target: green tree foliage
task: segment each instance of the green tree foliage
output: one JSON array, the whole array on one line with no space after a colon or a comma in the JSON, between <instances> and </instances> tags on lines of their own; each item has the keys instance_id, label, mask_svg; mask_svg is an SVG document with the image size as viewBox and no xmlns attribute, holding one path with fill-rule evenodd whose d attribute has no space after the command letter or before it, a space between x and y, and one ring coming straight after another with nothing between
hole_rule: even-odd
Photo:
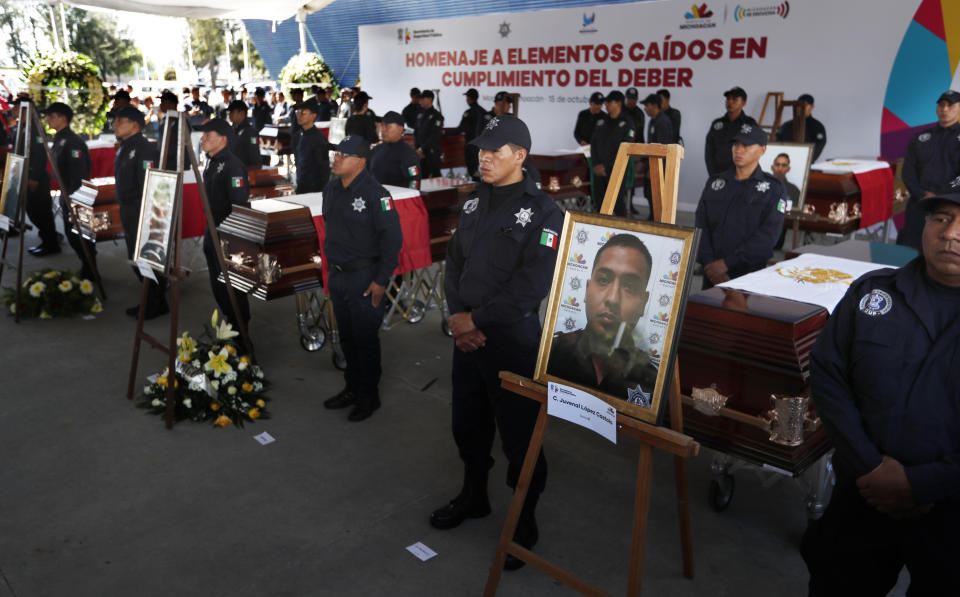
<instances>
[{"instance_id":1,"label":"green tree foliage","mask_svg":"<svg viewBox=\"0 0 960 597\"><path fill-rule=\"evenodd\" d=\"M232 42L230 46L230 63L232 72L236 72L241 79L243 76L242 70L244 65L243 58L243 51L242 26L239 22L235 22L231 28L232 36ZM252 76L256 77L261 74L266 73L266 68L252 41L248 39L248 57Z\"/></svg>"},{"instance_id":2,"label":"green tree foliage","mask_svg":"<svg viewBox=\"0 0 960 597\"><path fill-rule=\"evenodd\" d=\"M187 19L189 24L194 64L208 68L210 75L210 85L215 86L219 60L225 50L224 21L217 19Z\"/></svg>"},{"instance_id":3,"label":"green tree foliage","mask_svg":"<svg viewBox=\"0 0 960 597\"><path fill-rule=\"evenodd\" d=\"M101 74L104 79L116 78L133 73L142 62L142 56L134 41L127 37L126 32L120 30L114 17L105 13L85 11L86 10L71 7L66 10L66 18L70 49L91 57L100 68Z\"/></svg>"},{"instance_id":4,"label":"green tree foliage","mask_svg":"<svg viewBox=\"0 0 960 597\"><path fill-rule=\"evenodd\" d=\"M4 37L6 47L16 67L22 68L29 64L35 54L41 51L46 51L53 48L49 15L46 5L36 2L19 2L15 0L0 0L0 34Z\"/></svg>"}]
</instances>

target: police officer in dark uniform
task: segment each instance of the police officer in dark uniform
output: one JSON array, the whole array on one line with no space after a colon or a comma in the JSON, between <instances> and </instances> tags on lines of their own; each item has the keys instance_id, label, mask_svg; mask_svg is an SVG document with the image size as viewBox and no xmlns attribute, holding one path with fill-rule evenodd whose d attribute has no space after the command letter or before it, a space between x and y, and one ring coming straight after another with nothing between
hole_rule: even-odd
<instances>
[{"instance_id":1,"label":"police officer in dark uniform","mask_svg":"<svg viewBox=\"0 0 960 597\"><path fill-rule=\"evenodd\" d=\"M27 185L26 214L37 229L41 243L27 250L35 256L42 256L60 253L55 221L52 210L52 202L50 194L50 179L47 170L48 162L42 139L35 126L31 126L32 139L24 139L24 145L29 144L29 166L27 174ZM23 130L23 123L19 123L13 138L20 137Z\"/></svg>"},{"instance_id":2,"label":"police officer in dark uniform","mask_svg":"<svg viewBox=\"0 0 960 597\"><path fill-rule=\"evenodd\" d=\"M644 109L650 119L647 135L647 143L673 144L678 142L674 126L667 115L662 110L662 97L656 94L649 94L644 101Z\"/></svg>"},{"instance_id":3,"label":"police officer in dark uniform","mask_svg":"<svg viewBox=\"0 0 960 597\"><path fill-rule=\"evenodd\" d=\"M410 103L403 108L402 113L406 126L412 130L416 130L419 119L423 111L423 109L420 104L420 97L421 91L415 87L410 89Z\"/></svg>"},{"instance_id":4,"label":"police officer in dark uniform","mask_svg":"<svg viewBox=\"0 0 960 597\"><path fill-rule=\"evenodd\" d=\"M54 102L45 109L47 126L57 131L53 139L52 155L57 167L64 188L61 189L60 200L65 236L81 261L81 278L93 279L93 267L86 259L81 243L86 243L91 259L95 259L96 251L95 244L83 239L74 231L69 219L70 209L70 196L80 187L83 180L90 178L91 164L90 154L86 144L70 127L74 112L66 103Z\"/></svg>"},{"instance_id":5,"label":"police officer in dark uniform","mask_svg":"<svg viewBox=\"0 0 960 597\"><path fill-rule=\"evenodd\" d=\"M733 145L730 150L734 167L708 179L696 211L696 226L702 230L697 260L704 267L704 289L765 267L781 234L786 204L786 192L781 182L772 175L762 171L758 162L766 149L767 135L758 125L744 124L733 138Z\"/></svg>"},{"instance_id":6,"label":"police officer in dark uniform","mask_svg":"<svg viewBox=\"0 0 960 597\"><path fill-rule=\"evenodd\" d=\"M509 109L512 102L511 96L504 90L497 93L494 98L494 102L490 111L483 113L479 124L478 135L485 129L490 120L497 116L509 113Z\"/></svg>"},{"instance_id":7,"label":"police officer in dark uniform","mask_svg":"<svg viewBox=\"0 0 960 597\"><path fill-rule=\"evenodd\" d=\"M353 111L345 124L345 134L349 136L355 135L366 139L369 144L373 144L379 141L377 122L375 115L369 108L369 100L372 99L366 92L360 91L353 100Z\"/></svg>"},{"instance_id":8,"label":"police officer in dark uniform","mask_svg":"<svg viewBox=\"0 0 960 597\"><path fill-rule=\"evenodd\" d=\"M291 148L295 158L296 148L303 130L298 121L296 108L295 106L303 103L303 97L304 93L302 88L294 88L290 90L291 103L288 109L287 118L290 126L291 142Z\"/></svg>"},{"instance_id":9,"label":"police officer in dark uniform","mask_svg":"<svg viewBox=\"0 0 960 597\"><path fill-rule=\"evenodd\" d=\"M720 174L733 167L733 163L730 148L734 136L740 133L744 123L758 128L757 122L742 111L747 99L747 93L740 87L734 87L724 93L725 98L726 114L712 121L706 139L704 154L708 173L711 177Z\"/></svg>"},{"instance_id":10,"label":"police officer in dark uniform","mask_svg":"<svg viewBox=\"0 0 960 597\"><path fill-rule=\"evenodd\" d=\"M540 405L500 388L499 371L508 370L531 377L536 363L541 327L537 311L550 286L563 217L559 208L521 169L532 142L526 125L514 116L502 115L491 120L482 134L472 142L480 148L479 161L483 180L463 206L456 231L450 241L446 260L445 291L451 314L448 322L456 344L453 357L453 434L464 468L464 484L459 496L431 514L430 525L440 529L452 529L468 518L479 518L491 513L486 487L495 429L499 430L508 463L507 485L515 488ZM546 459L540 453L514 539L529 550L539 539L534 511L547 477ZM512 570L523 566L523 561L508 555L505 568Z\"/></svg>"},{"instance_id":11,"label":"police officer in dark uniform","mask_svg":"<svg viewBox=\"0 0 960 597\"><path fill-rule=\"evenodd\" d=\"M241 100L233 100L228 107L228 118L232 128L227 134L229 152L239 159L245 167L259 169L262 163L259 145L259 136L253 125L247 117L247 105ZM212 130L210 129L197 129L201 130Z\"/></svg>"},{"instance_id":12,"label":"police officer in dark uniform","mask_svg":"<svg viewBox=\"0 0 960 597\"><path fill-rule=\"evenodd\" d=\"M177 95L169 91L164 91L160 97L159 109L162 118L159 135L158 148L162 149L162 145L165 133L165 128L167 121L163 116L169 112L177 112L178 100ZM179 119L174 118L171 125L170 144L170 149L167 154L166 161L163 167L164 169L173 171L177 169L177 157L176 144L178 135Z\"/></svg>"},{"instance_id":13,"label":"police officer in dark uniform","mask_svg":"<svg viewBox=\"0 0 960 597\"><path fill-rule=\"evenodd\" d=\"M824 517L810 523L800 549L810 572L809 596L855 595L868 597L888 595L905 565L911 577L907 595L954 595L960 586L960 458L960 328L960 192L920 199L919 206L925 213L921 255L902 268L872 271L853 283L830 316L810 356L812 397L833 446L836 483Z\"/></svg>"},{"instance_id":14,"label":"police officer in dark uniform","mask_svg":"<svg viewBox=\"0 0 960 597\"><path fill-rule=\"evenodd\" d=\"M184 108L192 116L201 116L200 121L213 117L214 110L207 101L201 98L199 87L193 87L191 90L192 99L185 102Z\"/></svg>"},{"instance_id":15,"label":"police officer in dark uniform","mask_svg":"<svg viewBox=\"0 0 960 597\"><path fill-rule=\"evenodd\" d=\"M478 164L478 147L469 143L479 135L484 125L483 117L486 112L478 103L479 92L472 87L464 93L468 107L464 112L456 131L463 133L466 144L464 151L467 173L472 177L477 174Z\"/></svg>"},{"instance_id":16,"label":"police officer in dark uniform","mask_svg":"<svg viewBox=\"0 0 960 597\"><path fill-rule=\"evenodd\" d=\"M295 105L298 122L303 130L296 148L297 172L297 193L301 194L317 192L321 191L329 180L330 174L329 153L330 145L323 133L315 127L318 108L315 98L311 98L306 101Z\"/></svg>"},{"instance_id":17,"label":"police officer in dark uniform","mask_svg":"<svg viewBox=\"0 0 960 597\"><path fill-rule=\"evenodd\" d=\"M327 229L324 247L329 266L329 289L346 361L345 389L323 402L327 409L337 409L353 406L347 420L356 422L368 419L380 406L379 388L381 354L378 334L387 302L383 300L386 287L397 266L402 237L399 219L390 195L366 169L366 160L370 152L369 143L360 136L347 136L337 147L334 162L334 177L323 190L324 217Z\"/></svg>"},{"instance_id":18,"label":"police officer in dark uniform","mask_svg":"<svg viewBox=\"0 0 960 597\"><path fill-rule=\"evenodd\" d=\"M252 115L253 126L258 134L266 124L272 123L272 110L265 98L266 92L263 88L258 87L255 91L254 98L254 104L251 111Z\"/></svg>"},{"instance_id":19,"label":"police officer in dark uniform","mask_svg":"<svg viewBox=\"0 0 960 597\"><path fill-rule=\"evenodd\" d=\"M234 205L247 205L250 188L246 166L229 149L230 138L233 133L232 127L224 121L217 119L211 119L197 129L204 132L201 141L201 148L207 153L208 159L203 172L203 181L215 225L219 226L230 214ZM218 280L221 271L215 248L208 229L204 232L203 249L207 264L212 291L221 314L226 317L235 329L239 329L239 319L233 310L225 283ZM248 299L244 292L234 291L242 321L247 324L250 318Z\"/></svg>"},{"instance_id":20,"label":"police officer in dark uniform","mask_svg":"<svg viewBox=\"0 0 960 597\"><path fill-rule=\"evenodd\" d=\"M625 102L623 108L624 113L633 119L635 123L636 137L635 142L642 143L644 139L645 123L645 114L642 106L638 104L638 92L636 88L630 86L625 93Z\"/></svg>"},{"instance_id":21,"label":"police officer in dark uniform","mask_svg":"<svg viewBox=\"0 0 960 597\"><path fill-rule=\"evenodd\" d=\"M938 121L936 125L920 132L911 139L907 146L903 162L902 179L910 194L906 210L904 227L898 234L898 244L920 249L925 214L919 209L918 202L922 199L943 192L954 192L960 189L960 117L960 92L949 90L939 97L936 107Z\"/></svg>"},{"instance_id":22,"label":"police officer in dark uniform","mask_svg":"<svg viewBox=\"0 0 960 597\"><path fill-rule=\"evenodd\" d=\"M159 150L141 134L145 123L143 113L131 106L127 106L116 113L113 126L120 144L117 150L114 164L115 178L115 191L119 207L119 213L125 237L128 259L133 259L140 219L140 211L145 177L147 169L156 167L159 160ZM151 319L170 312L164 293L166 286L166 278L158 275L158 282L150 282L144 318ZM137 317L139 309L138 305L127 309L126 313L133 317ZM141 281L143 277L135 266L133 271ZM175 138L170 142L174 144L171 148L175 146Z\"/></svg>"},{"instance_id":23,"label":"police officer in dark uniform","mask_svg":"<svg viewBox=\"0 0 960 597\"><path fill-rule=\"evenodd\" d=\"M576 142L582 146L590 144L597 125L601 121L606 119L606 115L603 111L604 96L601 92L597 91L590 96L589 103L589 107L579 112L575 126L574 135Z\"/></svg>"},{"instance_id":24,"label":"police officer in dark uniform","mask_svg":"<svg viewBox=\"0 0 960 597\"><path fill-rule=\"evenodd\" d=\"M389 111L382 118L382 132L383 142L374 147L368 160L367 165L371 173L378 182L383 185L391 185L412 188L419 188L420 176L419 165L420 161L414 149L403 139L404 123L403 116L394 111Z\"/></svg>"},{"instance_id":25,"label":"police officer in dark uniform","mask_svg":"<svg viewBox=\"0 0 960 597\"><path fill-rule=\"evenodd\" d=\"M661 100L660 106L662 111L670 120L674 129L674 134L678 143L682 143L682 138L680 132L682 117L681 112L670 105L671 97L670 91L666 89L661 89L656 92Z\"/></svg>"},{"instance_id":26,"label":"police officer in dark uniform","mask_svg":"<svg viewBox=\"0 0 960 597\"><path fill-rule=\"evenodd\" d=\"M433 106L434 96L433 91L428 89L421 93L420 100L423 111L419 118L414 134L415 146L418 154L421 158L421 170L424 178L428 178L441 176L441 147L443 132L443 125L444 119L441 113Z\"/></svg>"},{"instance_id":27,"label":"police officer in dark uniform","mask_svg":"<svg viewBox=\"0 0 960 597\"><path fill-rule=\"evenodd\" d=\"M814 108L814 99L812 95L808 94L803 94L797 99L804 104L805 123L803 143L810 143L814 144L812 161L816 162L821 154L827 141L825 126L811 115ZM794 122L792 119L787 121L778 129L776 138L780 141L789 142L795 141L793 132Z\"/></svg>"},{"instance_id":28,"label":"police officer in dark uniform","mask_svg":"<svg viewBox=\"0 0 960 597\"><path fill-rule=\"evenodd\" d=\"M594 176L594 200L598 206L602 203L620 144L625 142L630 143L635 142L636 136L634 119L622 111L624 96L620 91L614 90L605 98L607 113L606 118L598 120L591 141L591 158ZM614 210L614 215L625 216L628 212L628 206L632 189L625 188L622 184Z\"/></svg>"}]
</instances>

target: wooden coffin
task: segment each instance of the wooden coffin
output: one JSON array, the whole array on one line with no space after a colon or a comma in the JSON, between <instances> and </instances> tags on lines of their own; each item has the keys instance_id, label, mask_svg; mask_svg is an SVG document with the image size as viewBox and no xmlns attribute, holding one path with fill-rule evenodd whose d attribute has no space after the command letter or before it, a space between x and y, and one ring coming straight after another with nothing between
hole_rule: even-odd
<instances>
[{"instance_id":1,"label":"wooden coffin","mask_svg":"<svg viewBox=\"0 0 960 597\"><path fill-rule=\"evenodd\" d=\"M280 155L293 153L294 149L292 145L291 127L287 125L266 124L259 132L259 143L261 150L274 154Z\"/></svg>"},{"instance_id":2,"label":"wooden coffin","mask_svg":"<svg viewBox=\"0 0 960 597\"><path fill-rule=\"evenodd\" d=\"M460 206L469 194L476 186L472 183L463 184L452 179L438 178L422 179L420 191L421 196L428 213L431 244L431 254L434 262L445 260L447 243L458 222Z\"/></svg>"},{"instance_id":3,"label":"wooden coffin","mask_svg":"<svg viewBox=\"0 0 960 597\"><path fill-rule=\"evenodd\" d=\"M725 404L726 413L707 414L691 405L696 401L687 400L684 409L685 431L706 445L754 462L766 463L797 474L829 449L822 427L807 432L802 445L789 447L771 441L763 420L771 407L770 395L809 396L809 354L828 317L827 311L820 306L728 289L714 288L689 296L678 348L678 359L682 394L695 395L694 388L713 388L728 399Z\"/></svg>"},{"instance_id":4,"label":"wooden coffin","mask_svg":"<svg viewBox=\"0 0 960 597\"><path fill-rule=\"evenodd\" d=\"M249 167L248 172L250 187L250 200L280 197L293 194L293 185L283 176L279 172L279 168L265 168Z\"/></svg>"},{"instance_id":5,"label":"wooden coffin","mask_svg":"<svg viewBox=\"0 0 960 597\"><path fill-rule=\"evenodd\" d=\"M800 229L815 232L829 232L844 234L857 230L859 226L861 207L861 191L853 173L837 174L830 174L814 171L809 174L803 214L793 212L787 216L786 220L791 222L795 219L800 219Z\"/></svg>"},{"instance_id":6,"label":"wooden coffin","mask_svg":"<svg viewBox=\"0 0 960 597\"><path fill-rule=\"evenodd\" d=\"M119 204L116 198L114 176L82 181L81 187L70 196L70 204L74 214L75 230L84 238L92 242L120 239L125 236L119 215Z\"/></svg>"},{"instance_id":7,"label":"wooden coffin","mask_svg":"<svg viewBox=\"0 0 960 597\"><path fill-rule=\"evenodd\" d=\"M301 205L275 199L252 200L250 207L235 206L228 217L218 226L221 244L233 287L262 300L270 300L316 289L322 287L320 268L320 251L317 234L309 209Z\"/></svg>"}]
</instances>

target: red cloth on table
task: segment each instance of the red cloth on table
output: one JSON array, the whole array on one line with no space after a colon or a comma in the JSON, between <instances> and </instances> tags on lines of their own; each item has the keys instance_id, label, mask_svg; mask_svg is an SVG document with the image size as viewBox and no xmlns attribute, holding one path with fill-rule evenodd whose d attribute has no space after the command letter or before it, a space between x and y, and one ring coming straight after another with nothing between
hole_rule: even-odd
<instances>
[{"instance_id":1,"label":"red cloth on table","mask_svg":"<svg viewBox=\"0 0 960 597\"><path fill-rule=\"evenodd\" d=\"M188 183L183 185L183 218L182 216L183 227L182 238L189 238L200 237L204 235L206 224L205 216L197 183Z\"/></svg>"},{"instance_id":2,"label":"red cloth on table","mask_svg":"<svg viewBox=\"0 0 960 597\"><path fill-rule=\"evenodd\" d=\"M90 178L95 178L110 177L114 176L114 163L116 152L115 147L103 147L90 150L91 162L91 169ZM48 161L47 168L51 182L51 190L60 190L52 174L52 166Z\"/></svg>"},{"instance_id":3,"label":"red cloth on table","mask_svg":"<svg viewBox=\"0 0 960 597\"><path fill-rule=\"evenodd\" d=\"M874 224L888 220L892 216L893 200L893 175L890 168L883 168L863 173L854 174L861 191L861 211L860 228L865 228Z\"/></svg>"},{"instance_id":4,"label":"red cloth on table","mask_svg":"<svg viewBox=\"0 0 960 597\"><path fill-rule=\"evenodd\" d=\"M397 275L433 265L430 248L429 221L426 209L421 196L391 201L399 216L403 237L403 241L398 258L398 265L393 273ZM322 216L314 216L313 220L317 231L322 260L321 268L324 287L328 289L328 263L324 248L325 234L325 222Z\"/></svg>"}]
</instances>

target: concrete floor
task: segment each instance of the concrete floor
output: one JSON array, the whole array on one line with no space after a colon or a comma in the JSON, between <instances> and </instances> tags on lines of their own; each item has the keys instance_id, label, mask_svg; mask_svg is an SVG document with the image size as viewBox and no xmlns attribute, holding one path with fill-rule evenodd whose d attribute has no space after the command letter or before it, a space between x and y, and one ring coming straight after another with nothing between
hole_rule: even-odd
<instances>
[{"instance_id":1,"label":"concrete floor","mask_svg":"<svg viewBox=\"0 0 960 597\"><path fill-rule=\"evenodd\" d=\"M159 418L146 415L124 397L135 323L123 311L137 301L139 287L125 262L120 244L101 245L99 262L110 298L97 320L14 321L0 316L0 336L6 346L0 366L0 509L0 597L127 596L477 595L482 591L510 497L501 453L491 477L492 516L438 532L427 524L428 513L458 492L461 470L450 433L450 340L442 334L437 310L415 325L400 323L383 334L383 408L365 423L347 423L344 411L325 411L320 401L341 389L342 375L332 367L329 347L313 354L300 349L293 298L253 303L252 335L272 388L271 418L239 429L184 422L167 431ZM748 470L739 472L733 505L719 515L706 503L712 453L706 449L689 463L696 578L682 578L671 458L656 456L643 585L648 596L805 596L807 575L797 548L806 523L802 489L788 478L765 488L763 477ZM552 420L546 443L551 475L538 512L541 539L535 551L611 593L622 594L626 586L636 462L635 444L623 438L617 446L564 421ZM214 307L205 273L183 285L181 329L198 333ZM500 595L570 595L574 592L529 566L503 576ZM62 254L41 259L25 256L26 272L46 266L77 268L77 259L66 245ZM145 347L139 378L162 369L163 355ZM440 555L422 563L403 548L420 540ZM168 317L147 324L156 335L167 333ZM266 430L278 440L263 447L252 437ZM6 270L2 284L12 285L15 273Z\"/></svg>"}]
</instances>

